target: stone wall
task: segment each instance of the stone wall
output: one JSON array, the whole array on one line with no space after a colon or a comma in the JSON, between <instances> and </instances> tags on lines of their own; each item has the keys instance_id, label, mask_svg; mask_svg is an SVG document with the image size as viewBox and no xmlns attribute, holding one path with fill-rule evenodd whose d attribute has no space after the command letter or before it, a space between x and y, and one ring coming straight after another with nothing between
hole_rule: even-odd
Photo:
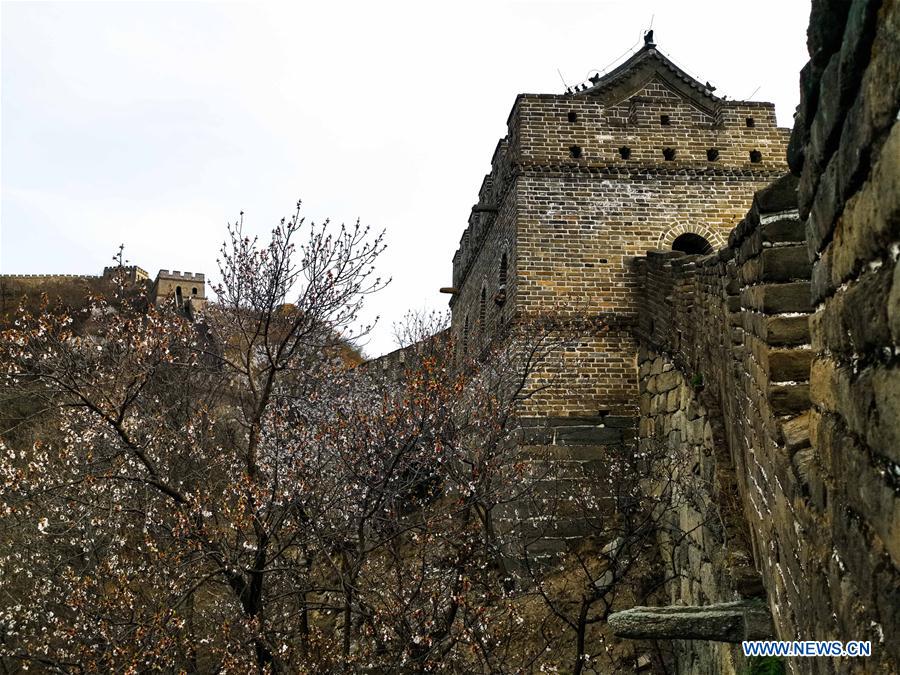
<instances>
[{"instance_id":1,"label":"stone wall","mask_svg":"<svg viewBox=\"0 0 900 675\"><path fill-rule=\"evenodd\" d=\"M803 495L802 468L797 461L807 443L803 432L807 417L810 349L808 344L809 264L797 264L798 252L805 263L803 227L796 210L795 181L789 175L756 195L751 211L730 237L729 246L710 256L687 256L677 252L651 253L637 264L643 288L638 333L642 344L640 442L664 441L676 452L686 453L691 470L684 478L698 494L695 507L680 510L680 528L690 533L675 550L673 563L681 577L669 586L672 604L708 604L752 597L763 593L753 562L762 574L782 635L820 637L821 632L797 633L790 610L807 591L800 555L801 528L806 525L794 502ZM676 652L686 672L734 672L741 666L738 651L719 644L677 644Z\"/></svg>"},{"instance_id":2,"label":"stone wall","mask_svg":"<svg viewBox=\"0 0 900 675\"><path fill-rule=\"evenodd\" d=\"M810 523L810 545L821 557L821 568L813 572L819 621L830 621L832 632L847 636L859 633L872 637L882 655L891 654L895 673L900 654L897 636L900 623L900 412L900 267L897 263L900 246L900 1L885 0L847 3L815 2L809 34L810 61L801 78L802 99L793 145L792 168L800 173L799 210L806 219L807 242L813 268L811 339L814 356L810 380L811 392L809 490L817 519Z\"/></svg>"},{"instance_id":3,"label":"stone wall","mask_svg":"<svg viewBox=\"0 0 900 675\"><path fill-rule=\"evenodd\" d=\"M889 319L898 303L890 297L894 265L867 265L862 276L823 301L816 290L822 263L809 264L807 230L795 207L797 180L788 175L757 195L749 215L732 233L728 247L708 257L654 252L636 264L643 286L638 334L642 347L639 374L641 394L640 442L660 440L689 455L702 482L700 507L680 512L681 527L698 532L680 544L673 560L682 577L669 588L673 604L707 604L749 597L763 590L748 567L748 548L766 592L778 636L782 639L871 640L875 656L870 660L795 659L789 664L794 672L891 672L899 657L897 643L888 637L898 630L897 492L894 483L900 471L888 454L896 449L897 417L891 392L898 382L892 369L896 351ZM734 672L741 658L729 647L692 643L676 648L682 666L693 672ZM868 186L886 176L877 164ZM883 193L880 205L897 198ZM896 258L890 243L883 255ZM833 242L831 255L839 255L839 243ZM896 191L897 168L891 173Z\"/></svg>"},{"instance_id":4,"label":"stone wall","mask_svg":"<svg viewBox=\"0 0 900 675\"><path fill-rule=\"evenodd\" d=\"M704 395L704 386L696 373L690 377L675 367L670 357L645 348L640 353L641 407L640 447L642 451L654 452L653 443L661 442L675 462L672 469L678 472L676 488L679 508L671 514L661 532L660 548L667 572L678 576L667 583L668 602L672 605L704 606L765 596L759 573L754 568L747 523L741 512L734 467L728 452L723 423L713 396ZM746 664L738 645L696 640L673 640L673 650L678 672L699 675L746 673Z\"/></svg>"},{"instance_id":5,"label":"stone wall","mask_svg":"<svg viewBox=\"0 0 900 675\"><path fill-rule=\"evenodd\" d=\"M8 318L14 314L22 301L27 297L33 305L41 293L46 294L51 302L60 299L70 306L81 306L88 295L99 291L105 287L106 283L101 277L89 275L51 275L0 275L0 318Z\"/></svg>"},{"instance_id":6,"label":"stone wall","mask_svg":"<svg viewBox=\"0 0 900 675\"><path fill-rule=\"evenodd\" d=\"M671 602L700 605L765 595L780 639L871 640L875 656L868 660L796 659L787 664L795 672L897 672L900 654L900 390L900 123L900 0L813 0L808 42L811 59L801 74L801 102L786 157L793 174L768 183L782 173L786 134L775 126L772 105L721 101L658 54L653 44L587 89L568 95L521 95L516 102L454 259L453 336L468 349L517 316L557 314L606 323L606 330L590 334L564 354L561 367L538 378L557 377L555 393L537 397L517 439L523 448L552 449L566 458L594 462L604 444L627 444L637 414L640 443L663 443L692 461L684 482L697 489L696 500L678 514L678 525L692 534L676 545L671 561L680 577L668 587ZM675 648L682 672L738 672L744 667L734 647L684 641ZM709 256L668 251L681 233L695 233L720 250ZM614 433L603 420L622 420Z\"/></svg>"},{"instance_id":7,"label":"stone wall","mask_svg":"<svg viewBox=\"0 0 900 675\"><path fill-rule=\"evenodd\" d=\"M814 1L809 34L810 61L801 74L802 99L789 151L790 166L799 178L786 177L756 195L751 212L731 234L728 246L712 256L649 255L635 265L640 277L641 442L659 438L695 458L698 474L707 479L703 501L714 515L731 503L720 477L733 475L756 569L761 576L779 639L871 640L874 654L870 659L791 659L788 664L793 672L897 672L900 654L900 451L900 380L898 376L900 329L900 88L900 1ZM675 561L684 578L669 588L673 603L700 604L737 598L753 588L730 583L728 572L739 537L718 537L706 527L704 509L680 514L686 525L704 523L680 548ZM730 648L684 643L678 649L680 663L691 672L732 672L738 665Z\"/></svg>"}]
</instances>

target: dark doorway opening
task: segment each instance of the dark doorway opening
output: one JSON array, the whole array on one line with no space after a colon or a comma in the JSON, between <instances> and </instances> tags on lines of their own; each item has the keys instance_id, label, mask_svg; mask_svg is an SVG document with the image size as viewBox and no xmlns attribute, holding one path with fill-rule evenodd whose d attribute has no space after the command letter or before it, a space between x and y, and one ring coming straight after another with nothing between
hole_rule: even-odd
<instances>
[{"instance_id":1,"label":"dark doorway opening","mask_svg":"<svg viewBox=\"0 0 900 675\"><path fill-rule=\"evenodd\" d=\"M711 253L713 249L712 245L702 236L692 233L684 233L677 237L672 244L672 250L679 251L689 254L702 254Z\"/></svg>"}]
</instances>

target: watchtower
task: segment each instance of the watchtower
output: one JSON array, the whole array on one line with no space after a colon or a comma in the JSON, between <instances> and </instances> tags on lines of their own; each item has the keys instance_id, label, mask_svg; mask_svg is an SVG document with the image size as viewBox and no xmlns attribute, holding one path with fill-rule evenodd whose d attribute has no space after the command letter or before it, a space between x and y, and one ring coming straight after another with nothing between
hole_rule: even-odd
<instances>
[{"instance_id":1,"label":"watchtower","mask_svg":"<svg viewBox=\"0 0 900 675\"><path fill-rule=\"evenodd\" d=\"M155 304L159 304L170 298L177 306L190 310L202 308L206 304L205 287L205 275L201 273L181 272L177 270L171 271L162 268L158 273L152 287L150 297Z\"/></svg>"},{"instance_id":2,"label":"watchtower","mask_svg":"<svg viewBox=\"0 0 900 675\"><path fill-rule=\"evenodd\" d=\"M149 274L142 268L136 265L129 265L127 266L119 265L105 267L102 276L103 279L111 279L117 275L123 275L126 283L133 285L145 282L149 282Z\"/></svg>"},{"instance_id":3,"label":"watchtower","mask_svg":"<svg viewBox=\"0 0 900 675\"><path fill-rule=\"evenodd\" d=\"M642 48L616 68L562 94L519 94L507 119L508 133L497 145L453 262L452 333L461 349L473 351L499 327L520 317L554 314L566 318L599 320L606 326L571 350L571 366L563 366L558 386L534 399L530 413L545 426L552 419L603 427L607 416L635 419L638 397L636 347L631 331L637 312L634 258L656 248L701 252L724 246L726 236L748 210L754 193L787 170L785 156L789 130L777 127L772 103L726 100L715 95L715 86L696 80L661 53L649 34Z\"/></svg>"}]
</instances>

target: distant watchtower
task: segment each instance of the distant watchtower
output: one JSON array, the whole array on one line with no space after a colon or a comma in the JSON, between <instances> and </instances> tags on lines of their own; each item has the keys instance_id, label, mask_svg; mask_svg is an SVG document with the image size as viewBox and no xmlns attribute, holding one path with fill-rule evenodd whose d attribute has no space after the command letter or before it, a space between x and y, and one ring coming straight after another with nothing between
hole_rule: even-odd
<instances>
[{"instance_id":1,"label":"distant watchtower","mask_svg":"<svg viewBox=\"0 0 900 675\"><path fill-rule=\"evenodd\" d=\"M136 265L121 266L116 265L104 267L102 278L107 279L111 279L117 275L124 275L124 281L129 284L134 285L140 283L149 281L149 275L144 269Z\"/></svg>"},{"instance_id":2,"label":"distant watchtower","mask_svg":"<svg viewBox=\"0 0 900 675\"><path fill-rule=\"evenodd\" d=\"M177 270L172 271L161 269L158 273L151 290L150 296L153 302L158 305L163 302L170 299L178 308L184 308L189 311L203 308L206 302L205 287L205 274L199 273L181 272Z\"/></svg>"},{"instance_id":3,"label":"distant watchtower","mask_svg":"<svg viewBox=\"0 0 900 675\"><path fill-rule=\"evenodd\" d=\"M728 232L747 212L754 193L786 171L785 154L789 130L776 127L774 104L718 98L712 85L695 80L663 55L649 36L642 48L618 67L562 94L522 94L517 97L508 119L508 135L498 143L453 261L452 333L460 348L473 352L497 327L518 317L552 314L601 319L608 329L585 340L571 355L580 365L562 369L560 386L533 401L534 418L600 420L606 415L634 417L638 399L635 343L630 332L636 316L634 258L652 249L673 249L701 253L723 245Z\"/></svg>"}]
</instances>

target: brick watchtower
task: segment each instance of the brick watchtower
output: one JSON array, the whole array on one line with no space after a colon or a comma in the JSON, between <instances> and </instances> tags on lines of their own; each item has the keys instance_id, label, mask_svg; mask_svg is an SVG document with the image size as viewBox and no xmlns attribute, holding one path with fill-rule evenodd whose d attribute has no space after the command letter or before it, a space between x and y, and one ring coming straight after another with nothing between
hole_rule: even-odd
<instances>
[{"instance_id":1,"label":"brick watchtower","mask_svg":"<svg viewBox=\"0 0 900 675\"><path fill-rule=\"evenodd\" d=\"M631 260L653 249L677 249L695 253L719 247L750 207L753 194L787 170L785 158L789 129L777 128L773 103L730 101L715 96L713 86L696 81L659 52L651 37L642 48L620 66L565 94L519 94L508 117L508 135L499 142L493 154L491 172L485 177L453 261L452 332L461 349L472 350L501 325L521 317L557 313L571 318L600 317L608 328L584 341L571 353L571 367L563 367L560 385L534 401L530 414L549 442L565 444L567 437L604 444L613 439L609 428L616 423L630 428L638 403L636 348L630 329L636 317L636 279Z\"/></svg>"},{"instance_id":2,"label":"brick watchtower","mask_svg":"<svg viewBox=\"0 0 900 675\"><path fill-rule=\"evenodd\" d=\"M177 270L172 271L160 269L150 291L151 298L157 305L170 298L180 308L184 308L191 311L204 308L206 302L205 287L205 275L201 273L182 272Z\"/></svg>"}]
</instances>

